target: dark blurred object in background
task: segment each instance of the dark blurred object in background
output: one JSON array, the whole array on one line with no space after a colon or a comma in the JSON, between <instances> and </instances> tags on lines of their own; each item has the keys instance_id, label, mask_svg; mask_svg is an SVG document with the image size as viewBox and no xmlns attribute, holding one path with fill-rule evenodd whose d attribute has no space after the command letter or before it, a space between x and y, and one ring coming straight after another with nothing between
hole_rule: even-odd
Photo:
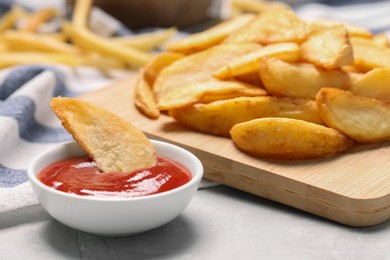
<instances>
[{"instance_id":1,"label":"dark blurred object in background","mask_svg":"<svg viewBox=\"0 0 390 260\"><path fill-rule=\"evenodd\" d=\"M100 8L117 19L130 29L140 29L146 27L170 27L174 26L180 29L190 27L209 20L208 10L213 0L95 0L93 5ZM68 0L68 3L72 6L75 0Z\"/></svg>"}]
</instances>

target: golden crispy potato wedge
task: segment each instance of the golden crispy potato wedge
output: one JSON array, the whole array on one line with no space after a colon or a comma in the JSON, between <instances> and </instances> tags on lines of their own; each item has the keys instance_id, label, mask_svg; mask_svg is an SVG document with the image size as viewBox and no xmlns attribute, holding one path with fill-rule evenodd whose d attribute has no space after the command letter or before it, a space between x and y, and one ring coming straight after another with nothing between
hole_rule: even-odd
<instances>
[{"instance_id":1,"label":"golden crispy potato wedge","mask_svg":"<svg viewBox=\"0 0 390 260\"><path fill-rule=\"evenodd\" d=\"M294 42L299 43L305 40L309 31L307 23L294 14L293 10L276 8L278 9L272 9L256 16L256 18L250 22L244 27L232 33L224 42L255 42L267 45L272 43L289 42Z\"/></svg>"},{"instance_id":2,"label":"golden crispy potato wedge","mask_svg":"<svg viewBox=\"0 0 390 260\"><path fill-rule=\"evenodd\" d=\"M156 119L160 116L160 112L157 108L157 106L154 100L153 94L152 87L145 78L141 69L141 72L136 82L134 94L134 101L135 105L143 114L152 119Z\"/></svg>"},{"instance_id":3,"label":"golden crispy potato wedge","mask_svg":"<svg viewBox=\"0 0 390 260\"><path fill-rule=\"evenodd\" d=\"M153 88L155 97L158 101L162 95L163 96L173 89L180 87L205 81L216 80L212 75L215 71L231 60L236 59L236 57L259 49L261 46L254 43L237 43L233 44L226 44L218 45L203 51L184 57L162 70L156 79Z\"/></svg>"},{"instance_id":4,"label":"golden crispy potato wedge","mask_svg":"<svg viewBox=\"0 0 390 260\"><path fill-rule=\"evenodd\" d=\"M354 63L352 48L347 31L342 25L335 25L335 26L319 28L310 33L307 40L301 45L301 56L302 60L327 69L339 68L343 66L350 65Z\"/></svg>"},{"instance_id":5,"label":"golden crispy potato wedge","mask_svg":"<svg viewBox=\"0 0 390 260\"><path fill-rule=\"evenodd\" d=\"M166 52L164 53L160 53L155 56L144 66L143 71L144 79L152 86L154 82L157 77L161 71L163 69L171 64L176 61L184 57L184 55L179 53Z\"/></svg>"},{"instance_id":6,"label":"golden crispy potato wedge","mask_svg":"<svg viewBox=\"0 0 390 260\"><path fill-rule=\"evenodd\" d=\"M353 65L345 65L347 66L342 66L341 69L342 70L346 72L349 72L360 73L360 70L356 67ZM363 74L362 72L361 74Z\"/></svg>"},{"instance_id":7,"label":"golden crispy potato wedge","mask_svg":"<svg viewBox=\"0 0 390 260\"><path fill-rule=\"evenodd\" d=\"M105 172L130 172L135 170L153 166L156 162L156 153L153 146L146 136L142 132L127 121L110 112L107 110L87 102L75 99L60 97L54 97L51 102L52 109L60 120L65 128L74 138L82 148L95 162L98 168Z\"/></svg>"},{"instance_id":8,"label":"golden crispy potato wedge","mask_svg":"<svg viewBox=\"0 0 390 260\"><path fill-rule=\"evenodd\" d=\"M173 52L178 52L186 54L191 54L203 50L207 49L222 42L222 41L234 31L240 29L253 19L256 16L252 14L244 14L234 18L221 23L205 31L191 35L177 41L169 43L165 46L167 50Z\"/></svg>"},{"instance_id":9,"label":"golden crispy potato wedge","mask_svg":"<svg viewBox=\"0 0 390 260\"><path fill-rule=\"evenodd\" d=\"M264 86L260 77L260 75L258 71L255 72L241 75L240 75L233 78L235 80L239 81L256 86L263 88L264 88Z\"/></svg>"},{"instance_id":10,"label":"golden crispy potato wedge","mask_svg":"<svg viewBox=\"0 0 390 260\"><path fill-rule=\"evenodd\" d=\"M233 127L230 132L232 139L237 147L241 150L249 154L260 157L278 159L310 159L328 157L333 156L338 153L346 150L353 145L353 141L338 131L334 129L301 120L284 118L272 118L266 118L256 119L238 124Z\"/></svg>"},{"instance_id":11,"label":"golden crispy potato wedge","mask_svg":"<svg viewBox=\"0 0 390 260\"><path fill-rule=\"evenodd\" d=\"M388 48L382 47L370 39L366 39L362 38L352 37L351 42L353 49L353 53L355 62L354 65L362 71L368 71L374 68L390 67L390 49Z\"/></svg>"},{"instance_id":12,"label":"golden crispy potato wedge","mask_svg":"<svg viewBox=\"0 0 390 260\"><path fill-rule=\"evenodd\" d=\"M390 100L390 68L377 68L370 71L365 74L351 86L350 91L355 94L361 96L369 97L373 98L386 100Z\"/></svg>"},{"instance_id":13,"label":"golden crispy potato wedge","mask_svg":"<svg viewBox=\"0 0 390 260\"><path fill-rule=\"evenodd\" d=\"M229 132L234 125L257 118L272 117L282 117L299 119L319 124L324 124L319 114L315 101L306 99L282 97L275 97L265 96L263 97L240 97L232 99L216 101L208 104L197 104L169 111L170 115L183 125L202 132L217 135L226 136L230 136Z\"/></svg>"},{"instance_id":14,"label":"golden crispy potato wedge","mask_svg":"<svg viewBox=\"0 0 390 260\"><path fill-rule=\"evenodd\" d=\"M262 96L266 95L264 89L254 89L250 88L244 92L233 92L225 93L221 94L211 93L210 94L206 93L201 97L197 103L207 104L212 102L226 100L242 97L247 97Z\"/></svg>"},{"instance_id":15,"label":"golden crispy potato wedge","mask_svg":"<svg viewBox=\"0 0 390 260\"><path fill-rule=\"evenodd\" d=\"M319 91L316 100L320 114L324 121L328 126L338 130L356 141L363 143L372 143L390 140L390 104L384 102L379 100L355 95L348 91L328 88L324 88Z\"/></svg>"},{"instance_id":16,"label":"golden crispy potato wedge","mask_svg":"<svg viewBox=\"0 0 390 260\"><path fill-rule=\"evenodd\" d=\"M264 89L237 81L219 81L213 80L211 81L206 81L198 83L195 83L174 89L159 99L157 105L158 109L163 110L169 110L178 108L194 104L201 101L205 98L209 101L213 96L222 97L220 96L226 97L227 95L242 96L263 96L268 94Z\"/></svg>"},{"instance_id":17,"label":"golden crispy potato wedge","mask_svg":"<svg viewBox=\"0 0 390 260\"><path fill-rule=\"evenodd\" d=\"M367 38L372 38L373 36L371 32L367 29L363 27L359 26L355 24L343 21L335 20L335 19L315 18L317 19L308 20L308 22L313 30L317 29L319 27L330 27L339 25L343 25L346 29L349 35L349 36Z\"/></svg>"},{"instance_id":18,"label":"golden crispy potato wedge","mask_svg":"<svg viewBox=\"0 0 390 260\"><path fill-rule=\"evenodd\" d=\"M288 63L279 59L273 58L267 58L260 63L260 75L266 90L270 93L277 96L285 96L315 99L317 93L322 87L348 88L351 84L351 80L347 72L339 70L325 70L308 63Z\"/></svg>"},{"instance_id":19,"label":"golden crispy potato wedge","mask_svg":"<svg viewBox=\"0 0 390 260\"><path fill-rule=\"evenodd\" d=\"M213 76L219 79L226 79L259 71L259 64L262 59L266 57L275 57L290 62L294 62L298 60L299 56L299 46L295 43L278 43L265 46L258 50L247 54L240 57L223 66L214 73Z\"/></svg>"}]
</instances>

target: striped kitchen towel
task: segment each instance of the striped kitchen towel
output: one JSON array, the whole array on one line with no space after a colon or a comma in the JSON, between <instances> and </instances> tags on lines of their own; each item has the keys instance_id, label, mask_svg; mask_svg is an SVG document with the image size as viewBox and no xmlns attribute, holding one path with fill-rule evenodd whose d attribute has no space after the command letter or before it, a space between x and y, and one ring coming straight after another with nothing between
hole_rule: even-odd
<instances>
[{"instance_id":1,"label":"striped kitchen towel","mask_svg":"<svg viewBox=\"0 0 390 260\"><path fill-rule=\"evenodd\" d=\"M128 76L126 72L119 72L112 73L112 77L108 77L102 74L95 68L81 67L74 69L64 66L52 66L26 65L0 71L0 213L24 206L32 205L37 203L27 180L26 170L31 159L43 151L59 143L72 140L71 136L67 133L51 110L49 104L51 98L58 95L72 97L100 88L109 84L114 80Z\"/></svg>"}]
</instances>

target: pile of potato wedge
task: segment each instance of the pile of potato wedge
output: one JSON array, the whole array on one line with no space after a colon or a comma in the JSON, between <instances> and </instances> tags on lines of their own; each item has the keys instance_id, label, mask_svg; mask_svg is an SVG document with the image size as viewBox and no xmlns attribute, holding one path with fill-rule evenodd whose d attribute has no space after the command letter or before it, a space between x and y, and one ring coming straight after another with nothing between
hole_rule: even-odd
<instances>
[{"instance_id":1,"label":"pile of potato wedge","mask_svg":"<svg viewBox=\"0 0 390 260\"><path fill-rule=\"evenodd\" d=\"M241 151L263 158L290 159L308 159L330 157L346 150L357 143L372 143L390 140L390 50L388 38L383 34L374 35L365 28L345 22L324 19L304 20L296 15L289 7L281 5L256 13L242 13L207 30L166 45L166 51L155 56L141 70L135 89L135 104L142 113L156 120L162 113L166 113L187 127L208 134L229 137Z\"/></svg>"}]
</instances>

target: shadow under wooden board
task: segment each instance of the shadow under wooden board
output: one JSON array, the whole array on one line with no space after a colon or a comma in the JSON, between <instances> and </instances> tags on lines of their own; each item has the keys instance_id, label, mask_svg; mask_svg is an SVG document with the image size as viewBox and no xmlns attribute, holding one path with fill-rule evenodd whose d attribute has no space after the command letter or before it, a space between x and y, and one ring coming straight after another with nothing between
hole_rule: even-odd
<instances>
[{"instance_id":1,"label":"shadow under wooden board","mask_svg":"<svg viewBox=\"0 0 390 260\"><path fill-rule=\"evenodd\" d=\"M134 106L133 97L135 74L127 79L119 81L105 88L82 96L81 98L99 105L128 120L134 125L144 131L149 138L167 141L188 149L200 158L205 168L205 178L265 198L279 202L349 226L369 226L378 224L390 219L390 142L368 145L357 145L345 153L328 159L299 161L268 160L252 157L238 150L229 138L219 137L199 133L188 129L182 126L170 117L163 115L157 120L149 119L141 114Z\"/></svg>"}]
</instances>

